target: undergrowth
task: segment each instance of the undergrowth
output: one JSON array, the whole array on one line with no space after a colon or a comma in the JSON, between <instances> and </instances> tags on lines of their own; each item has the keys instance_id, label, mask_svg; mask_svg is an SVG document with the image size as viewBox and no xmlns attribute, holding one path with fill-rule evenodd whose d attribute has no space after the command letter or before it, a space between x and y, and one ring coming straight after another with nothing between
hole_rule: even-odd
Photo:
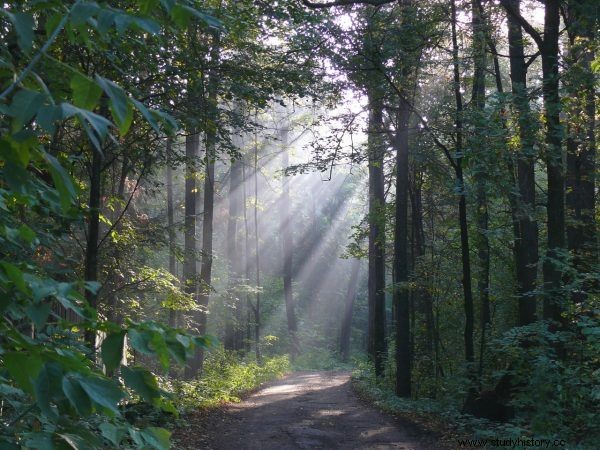
<instances>
[{"instance_id":1,"label":"undergrowth","mask_svg":"<svg viewBox=\"0 0 600 450\"><path fill-rule=\"evenodd\" d=\"M184 413L196 409L209 408L225 402L238 402L243 395L257 388L264 383L281 377L290 371L290 363L287 355L266 357L259 363L254 360L241 359L237 354L221 349L215 349L209 354L204 363L202 377L198 379L189 381L175 380L163 380L163 389L171 393L175 404L180 411Z\"/></svg>"},{"instance_id":2,"label":"undergrowth","mask_svg":"<svg viewBox=\"0 0 600 450\"><path fill-rule=\"evenodd\" d=\"M293 370L301 371L304 370L324 370L328 371L343 370L350 371L355 366L350 362L345 362L341 361L336 353L328 349L315 348L311 348L304 351L293 359L292 364Z\"/></svg>"},{"instance_id":3,"label":"undergrowth","mask_svg":"<svg viewBox=\"0 0 600 450\"><path fill-rule=\"evenodd\" d=\"M371 364L361 361L351 375L353 387L360 397L366 400L381 410L391 414L403 417L420 426L425 430L442 434L442 440L451 445L457 446L459 439L511 439L516 440L520 438L552 438L557 435L534 435L528 426L512 422L500 423L462 413L455 402L427 398L417 399L404 399L396 396L389 380L376 378ZM571 443L566 447L570 450L588 450L597 449L597 443L592 443L588 439L577 444ZM496 446L496 448L526 449L518 445L508 447Z\"/></svg>"}]
</instances>

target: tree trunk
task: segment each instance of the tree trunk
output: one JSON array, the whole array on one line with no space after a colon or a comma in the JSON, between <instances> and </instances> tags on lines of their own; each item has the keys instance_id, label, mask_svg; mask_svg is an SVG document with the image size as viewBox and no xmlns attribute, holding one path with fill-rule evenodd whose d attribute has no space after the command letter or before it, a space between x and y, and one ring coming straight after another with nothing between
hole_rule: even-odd
<instances>
[{"instance_id":1,"label":"tree trunk","mask_svg":"<svg viewBox=\"0 0 600 450\"><path fill-rule=\"evenodd\" d=\"M411 397L411 351L410 328L410 312L408 282L408 209L409 169L408 164L408 130L410 110L404 99L400 99L400 108L397 119L397 130L395 142L396 150L396 197L394 239L393 302L395 306L396 362L396 394L401 397Z\"/></svg>"},{"instance_id":2,"label":"tree trunk","mask_svg":"<svg viewBox=\"0 0 600 450\"><path fill-rule=\"evenodd\" d=\"M244 257L245 277L246 283L250 282L251 275L250 270L250 251L249 232L247 208L247 179L245 170L246 164L244 160L242 163L242 198L243 210L244 232ZM252 333L252 323L254 319L254 307L252 302L251 293L247 291L246 298L246 343L245 348L247 353L251 350Z\"/></svg>"},{"instance_id":3,"label":"tree trunk","mask_svg":"<svg viewBox=\"0 0 600 450\"><path fill-rule=\"evenodd\" d=\"M227 249L228 271L228 285L229 305L231 309L229 316L226 319L226 330L224 343L225 349L236 350L241 349L240 329L242 320L240 314L242 309L236 287L239 282L242 275L242 270L240 266L241 260L241 249L238 240L238 223L240 218L241 202L241 187L240 183L241 173L241 162L237 159L231 162L229 192L228 198L229 202L229 211L227 227Z\"/></svg>"},{"instance_id":4,"label":"tree trunk","mask_svg":"<svg viewBox=\"0 0 600 450\"><path fill-rule=\"evenodd\" d=\"M256 298L254 310L255 316L255 348L257 361L260 361L261 357L260 346L260 307L261 298L260 294L261 282L260 274L259 241L258 203L258 143L255 136L254 159L254 219L255 241L255 271L256 293Z\"/></svg>"},{"instance_id":5,"label":"tree trunk","mask_svg":"<svg viewBox=\"0 0 600 450\"><path fill-rule=\"evenodd\" d=\"M382 126L382 99L379 93L371 89L369 93L369 133L368 137L369 159L369 264L368 294L369 314L369 355L374 364L376 375L380 377L383 373L386 348L385 341L385 198L383 164L384 150Z\"/></svg>"},{"instance_id":6,"label":"tree trunk","mask_svg":"<svg viewBox=\"0 0 600 450\"><path fill-rule=\"evenodd\" d=\"M206 332L208 306L211 289L213 253L213 232L215 165L217 137L217 126L218 114L217 95L219 76L216 70L211 70L208 76L205 119L204 127L205 137L205 173L203 199L202 248L200 274L200 282L198 288L198 302L199 310L194 313L198 333L203 336ZM213 42L210 54L211 65L215 68L218 66L220 58L220 37L217 31L213 33ZM203 349L199 348L189 366L189 371L192 376L196 376L201 373L204 355Z\"/></svg>"},{"instance_id":7,"label":"tree trunk","mask_svg":"<svg viewBox=\"0 0 600 450\"><path fill-rule=\"evenodd\" d=\"M595 118L596 113L594 75L591 69L591 64L594 59L594 51L588 47L594 38L594 31L588 24L589 19L584 18L583 4L579 1L573 1L569 8L569 69L570 75L565 83L571 100L568 112L568 133L566 143L567 151L566 204L569 221L567 227L567 245L573 256L573 264L581 278L592 272L598 261L598 241L595 220L595 182L596 174L595 159L596 155ZM593 283L583 281L580 287L572 293L571 298L576 303L584 302Z\"/></svg>"},{"instance_id":8,"label":"tree trunk","mask_svg":"<svg viewBox=\"0 0 600 450\"><path fill-rule=\"evenodd\" d=\"M474 135L470 136L471 151L477 149L475 182L476 186L476 219L478 227L476 243L479 267L478 282L477 286L480 305L480 324L482 335L482 343L485 339L485 330L490 322L490 305L489 301L490 279L490 247L488 235L488 224L489 220L486 181L486 170L489 160L488 155L484 154L485 143L484 129L486 120L484 116L485 100L486 43L487 41L481 0L472 0L471 4L472 16L473 50L473 58L474 62L471 105Z\"/></svg>"},{"instance_id":9,"label":"tree trunk","mask_svg":"<svg viewBox=\"0 0 600 450\"><path fill-rule=\"evenodd\" d=\"M98 282L98 267L99 221L101 205L101 190L102 154L93 148L92 153L92 161L89 168L90 182L90 189L88 205L89 214L85 258L85 282ZM93 308L98 308L98 297L97 292L86 289L85 293L85 297L89 305ZM94 330L85 332L85 339L93 354L96 350L96 334Z\"/></svg>"},{"instance_id":10,"label":"tree trunk","mask_svg":"<svg viewBox=\"0 0 600 450\"><path fill-rule=\"evenodd\" d=\"M169 271L173 276L177 276L176 269L176 249L174 221L173 188L172 146L172 138L168 137L166 144L166 165L167 213L168 239L169 247ZM171 308L169 311L169 326L173 327L177 326L177 310Z\"/></svg>"},{"instance_id":11,"label":"tree trunk","mask_svg":"<svg viewBox=\"0 0 600 450\"><path fill-rule=\"evenodd\" d=\"M292 262L294 245L291 224L292 224L289 210L290 204L290 179L283 174L282 179L281 212L281 229L282 245L283 267L283 287L288 331L290 339L290 351L292 358L298 353L297 330L297 321L293 296L292 285ZM289 130L286 125L280 130L280 134L282 149L282 170L285 171L289 164L288 140Z\"/></svg>"},{"instance_id":12,"label":"tree trunk","mask_svg":"<svg viewBox=\"0 0 600 450\"><path fill-rule=\"evenodd\" d=\"M353 310L358 287L358 276L360 268L360 259L354 259L351 265L350 276L346 293L344 305L344 311L340 333L340 356L343 362L349 361L350 349L352 324Z\"/></svg>"},{"instance_id":13,"label":"tree trunk","mask_svg":"<svg viewBox=\"0 0 600 450\"><path fill-rule=\"evenodd\" d=\"M546 128L545 133L548 196L547 203L547 218L548 222L547 237L547 251L543 266L545 294L544 299L544 318L560 322L563 305L562 279L565 261L565 179L562 146L562 134L560 124L559 71L558 57L559 48L560 0L547 0L545 8L544 34L543 45L540 49L542 58L544 116Z\"/></svg>"},{"instance_id":14,"label":"tree trunk","mask_svg":"<svg viewBox=\"0 0 600 450\"><path fill-rule=\"evenodd\" d=\"M474 326L474 313L471 280L471 270L467 215L466 195L462 165L463 157L463 124L462 120L463 110L462 95L460 89L460 76L458 54L458 48L456 28L456 7L455 0L451 0L453 57L454 89L456 105L456 117L455 121L456 139L455 173L459 191L459 218L461 245L462 277L465 319L464 339L465 345L465 358L468 363L474 362L474 344L473 340Z\"/></svg>"},{"instance_id":15,"label":"tree trunk","mask_svg":"<svg viewBox=\"0 0 600 450\"><path fill-rule=\"evenodd\" d=\"M520 147L517 158L517 173L518 195L516 199L516 214L518 221L518 229L519 235L515 237L516 274L517 280L519 301L519 325L526 325L536 320L536 299L535 292L537 275L538 253L538 226L535 217L535 166L536 152L534 146L534 135L535 131L534 120L531 113L527 91L527 68L524 57L523 36L520 24L509 13L508 18L508 36L510 63L510 73L512 89L512 102L516 113L519 132ZM518 14L520 11L520 0L511 0L512 7Z\"/></svg>"},{"instance_id":16,"label":"tree trunk","mask_svg":"<svg viewBox=\"0 0 600 450\"><path fill-rule=\"evenodd\" d=\"M197 285L196 262L197 258L196 229L196 177L198 160L199 138L197 130L191 128L186 136L185 141L185 154L186 158L185 181L185 193L184 204L185 208L184 227L184 255L182 275L185 292L193 298L197 302L197 296L198 292ZM190 379L197 375L193 360L185 370L185 377ZM197 327L196 315L194 313L192 326Z\"/></svg>"},{"instance_id":17,"label":"tree trunk","mask_svg":"<svg viewBox=\"0 0 600 450\"><path fill-rule=\"evenodd\" d=\"M422 182L416 179L422 175L415 169L409 191L411 207L411 217L414 239L415 265L418 265L418 261L422 260L426 254L423 212L422 187ZM425 316L426 353L431 359L434 364L435 360L433 353L435 328L433 305L433 299L431 293L425 284L429 281L427 274L421 274L425 279L419 281L417 287L418 307ZM431 369L435 369L434 365Z\"/></svg>"}]
</instances>

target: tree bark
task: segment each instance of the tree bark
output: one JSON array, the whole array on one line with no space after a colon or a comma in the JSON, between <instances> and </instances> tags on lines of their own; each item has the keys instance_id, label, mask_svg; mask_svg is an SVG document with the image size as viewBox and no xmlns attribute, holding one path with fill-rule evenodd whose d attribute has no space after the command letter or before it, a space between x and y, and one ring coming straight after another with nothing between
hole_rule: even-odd
<instances>
[{"instance_id":1,"label":"tree bark","mask_svg":"<svg viewBox=\"0 0 600 450\"><path fill-rule=\"evenodd\" d=\"M258 207L258 143L255 136L254 157L254 207L253 211L254 215L255 245L255 271L256 293L255 308L254 306L255 320L255 348L257 361L260 361L261 357L260 346L260 328L261 324L260 317L261 298L260 293L261 284L260 271L260 260L259 245L260 241L259 234Z\"/></svg>"},{"instance_id":2,"label":"tree bark","mask_svg":"<svg viewBox=\"0 0 600 450\"><path fill-rule=\"evenodd\" d=\"M292 287L292 278L293 248L294 248L290 213L289 209L290 203L290 179L283 174L282 179L281 212L281 229L282 245L283 267L283 285L287 324L290 341L290 351L292 358L298 353L297 330L297 322ZM289 131L288 127L284 126L280 131L280 135L282 148L282 171L288 167L289 163L288 141Z\"/></svg>"},{"instance_id":3,"label":"tree bark","mask_svg":"<svg viewBox=\"0 0 600 450\"><path fill-rule=\"evenodd\" d=\"M559 48L560 0L547 0L545 8L544 33L543 45L541 49L543 81L542 87L544 108L547 175L548 179L547 184L548 197L547 202L547 218L548 222L547 239L547 251L543 266L544 283L545 287L544 308L544 318L560 322L563 309L562 303L564 296L562 289L562 280L565 261L565 174L563 161L562 140L562 134L560 122L560 114L561 108L559 94L559 66L558 62Z\"/></svg>"},{"instance_id":4,"label":"tree bark","mask_svg":"<svg viewBox=\"0 0 600 450\"><path fill-rule=\"evenodd\" d=\"M177 276L176 269L176 245L175 238L173 192L173 178L172 155L172 138L168 137L166 144L166 165L167 213L168 241L169 249L169 271L173 276ZM171 308L169 311L169 326L173 327L177 326L177 310Z\"/></svg>"},{"instance_id":5,"label":"tree bark","mask_svg":"<svg viewBox=\"0 0 600 450\"><path fill-rule=\"evenodd\" d=\"M198 295L196 265L197 258L196 227L196 177L198 160L199 136L196 129L190 129L185 139L185 154L186 158L185 181L185 188L184 205L185 209L184 226L184 255L182 275L184 287L184 291L193 298L196 303L198 300ZM190 379L197 375L193 360L185 370L185 377ZM196 315L192 314L193 321L192 326L197 328Z\"/></svg>"},{"instance_id":6,"label":"tree bark","mask_svg":"<svg viewBox=\"0 0 600 450\"><path fill-rule=\"evenodd\" d=\"M519 235L515 237L516 270L519 310L519 325L526 325L536 320L536 297L535 292L537 275L538 253L538 226L535 217L535 203L536 199L535 184L535 166L536 152L534 146L534 120L531 113L527 91L527 68L524 56L523 37L521 26L510 13L508 19L508 35L512 97L512 102L517 118L520 146L517 158L517 181L518 195L516 199L518 226ZM520 0L511 0L512 8L520 14Z\"/></svg>"},{"instance_id":7,"label":"tree bark","mask_svg":"<svg viewBox=\"0 0 600 450\"><path fill-rule=\"evenodd\" d=\"M229 315L226 319L226 328L224 344L226 349L237 350L242 348L242 340L239 332L242 322L241 312L242 308L236 287L242 276L242 270L240 266L241 260L241 248L238 237L238 223L240 218L241 202L241 187L240 183L241 173L241 161L236 159L231 162L229 192L228 198L229 206L227 228L227 249L228 271L228 294L230 297L230 304L231 310Z\"/></svg>"},{"instance_id":8,"label":"tree bark","mask_svg":"<svg viewBox=\"0 0 600 450\"><path fill-rule=\"evenodd\" d=\"M393 302L395 306L396 362L396 394L401 397L411 397L411 351L409 291L407 286L409 273L408 262L408 196L409 182L408 151L408 129L410 114L410 110L404 99L400 99L400 108L397 118L397 130L395 142L396 152L396 197L394 239L394 268L393 273L394 277Z\"/></svg>"},{"instance_id":9,"label":"tree bark","mask_svg":"<svg viewBox=\"0 0 600 450\"><path fill-rule=\"evenodd\" d=\"M200 282L198 288L198 303L199 310L194 313L198 333L203 336L206 332L208 307L211 289L213 253L213 232L215 165L216 153L218 109L217 100L219 76L216 70L220 59L220 34L215 31L213 35L213 41L210 56L211 65L214 69L209 71L208 75L206 105L205 120L203 125L205 137L205 173L203 199L202 246L200 273ZM189 365L189 373L193 376L199 375L202 370L204 355L203 349L199 348Z\"/></svg>"},{"instance_id":10,"label":"tree bark","mask_svg":"<svg viewBox=\"0 0 600 450\"><path fill-rule=\"evenodd\" d=\"M382 107L382 99L379 93L369 90L369 133L368 137L369 159L369 267L368 293L369 315L369 355L374 364L376 375L380 377L383 373L386 348L385 343L385 205L383 162L384 151L382 125L383 118Z\"/></svg>"},{"instance_id":11,"label":"tree bark","mask_svg":"<svg viewBox=\"0 0 600 450\"><path fill-rule=\"evenodd\" d=\"M102 154L93 148L92 153L92 161L89 167L90 187L88 206L89 212L85 258L85 282L98 282L98 277L99 225L99 221L101 205L102 161ZM86 289L85 293L85 297L89 305L93 308L98 308L98 297L97 292ZM95 331L85 331L85 339L93 354L96 350L96 335Z\"/></svg>"},{"instance_id":12,"label":"tree bark","mask_svg":"<svg viewBox=\"0 0 600 450\"><path fill-rule=\"evenodd\" d=\"M571 100L568 115L566 192L566 206L569 219L567 226L567 244L573 258L573 264L580 277L586 277L598 262L598 242L595 218L596 155L595 118L596 113L594 75L591 69L591 64L594 59L594 51L587 46L594 40L594 31L586 17L583 2L575 0L568 5L569 23L567 28L569 37L569 73L565 84ZM584 302L593 283L583 280L579 288L572 293L571 298L576 303Z\"/></svg>"},{"instance_id":13,"label":"tree bark","mask_svg":"<svg viewBox=\"0 0 600 450\"><path fill-rule=\"evenodd\" d=\"M476 187L476 218L478 229L476 243L478 258L479 270L477 287L480 305L480 324L482 335L482 343L485 339L485 330L490 322L490 305L489 301L490 279L490 247L488 235L488 227L489 219L486 180L486 170L488 163L488 155L484 154L485 142L484 132L485 84L486 62L486 44L487 40L481 0L471 0L472 19L473 49L473 58L474 62L471 105L474 135L470 136L470 144L472 152L476 147L479 153L476 158L477 163L475 179Z\"/></svg>"},{"instance_id":14,"label":"tree bark","mask_svg":"<svg viewBox=\"0 0 600 450\"><path fill-rule=\"evenodd\" d=\"M456 116L455 120L456 142L455 173L459 191L459 218L461 245L462 279L465 320L464 336L465 348L465 358L468 363L474 362L474 344L473 340L474 328L474 312L471 279L471 267L469 246L466 195L462 164L463 160L463 108L462 95L460 89L460 76L458 54L458 48L456 28L456 7L455 0L451 1L451 7L453 60L454 90L456 105Z\"/></svg>"},{"instance_id":15,"label":"tree bark","mask_svg":"<svg viewBox=\"0 0 600 450\"><path fill-rule=\"evenodd\" d=\"M360 259L354 259L351 264L350 276L346 293L344 305L344 312L340 332L340 356L343 362L349 361L348 360L350 353L352 322L354 303L356 298L358 286L358 276L360 268Z\"/></svg>"}]
</instances>

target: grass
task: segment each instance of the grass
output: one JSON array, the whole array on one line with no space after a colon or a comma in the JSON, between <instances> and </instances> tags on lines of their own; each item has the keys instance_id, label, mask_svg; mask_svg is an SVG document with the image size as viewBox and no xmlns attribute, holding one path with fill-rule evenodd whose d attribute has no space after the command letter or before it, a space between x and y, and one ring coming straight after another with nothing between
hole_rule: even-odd
<instances>
[{"instance_id":1,"label":"grass","mask_svg":"<svg viewBox=\"0 0 600 450\"><path fill-rule=\"evenodd\" d=\"M264 383L281 377L290 371L290 363L287 355L266 357L259 363L254 360L245 360L234 354L220 348L211 352L205 360L202 377L191 381L184 381L178 380L166 382L163 388L172 394L173 400L180 411L185 412L192 410L210 408L226 402L239 402L244 395L258 388Z\"/></svg>"}]
</instances>

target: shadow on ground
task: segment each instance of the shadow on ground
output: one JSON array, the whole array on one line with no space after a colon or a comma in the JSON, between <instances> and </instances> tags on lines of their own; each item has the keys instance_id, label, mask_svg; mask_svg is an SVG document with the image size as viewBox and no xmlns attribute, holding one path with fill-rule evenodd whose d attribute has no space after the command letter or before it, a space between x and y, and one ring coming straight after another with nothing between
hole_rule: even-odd
<instances>
[{"instance_id":1,"label":"shadow on ground","mask_svg":"<svg viewBox=\"0 0 600 450\"><path fill-rule=\"evenodd\" d=\"M337 372L311 372L292 374L256 392L241 403L228 405L222 410L200 417L190 417L189 427L178 430L174 437L184 449L259 449L263 450L308 449L408 449L422 450L431 447L424 443L425 435L407 425L402 424L361 402L352 391L349 374Z\"/></svg>"}]
</instances>

